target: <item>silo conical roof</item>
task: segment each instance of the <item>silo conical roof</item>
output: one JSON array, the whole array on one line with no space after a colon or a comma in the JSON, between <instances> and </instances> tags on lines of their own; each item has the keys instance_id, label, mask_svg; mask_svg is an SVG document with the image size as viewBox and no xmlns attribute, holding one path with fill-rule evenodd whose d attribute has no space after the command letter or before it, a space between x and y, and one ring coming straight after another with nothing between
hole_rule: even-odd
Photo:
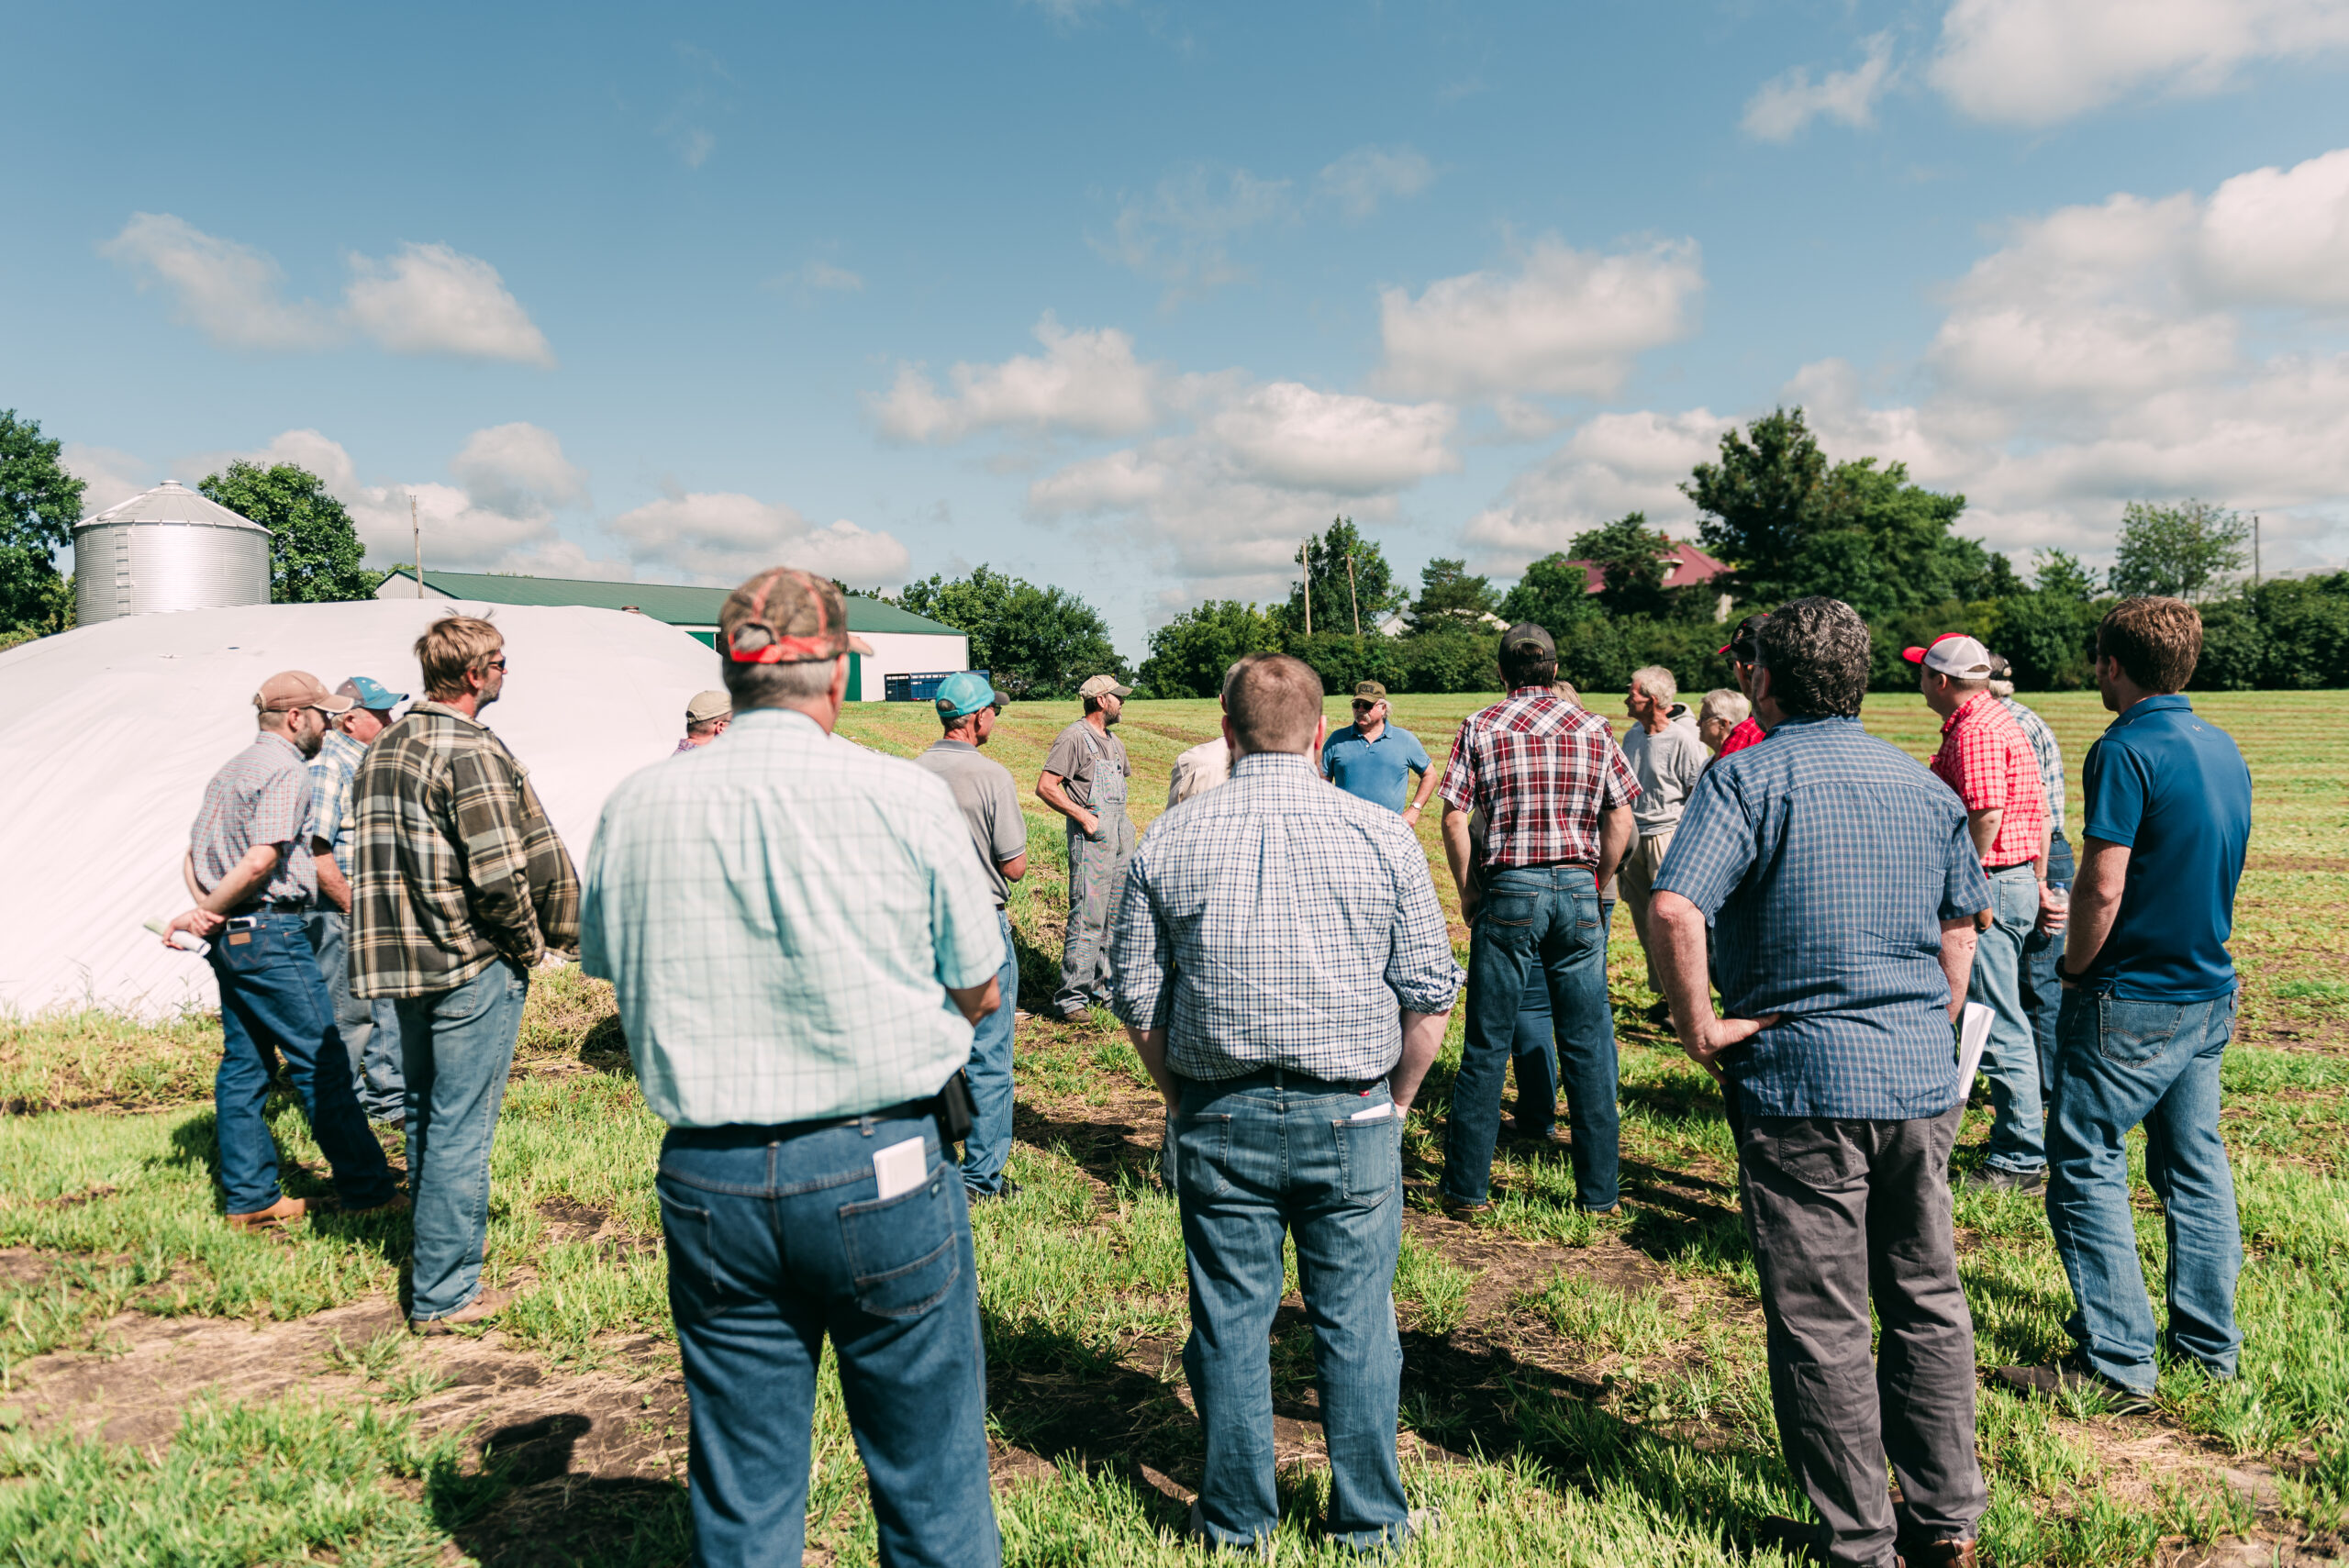
<instances>
[{"instance_id":1,"label":"silo conical roof","mask_svg":"<svg viewBox=\"0 0 2349 1568\"><path fill-rule=\"evenodd\" d=\"M152 522L196 524L252 530L265 534L271 531L239 514L171 479L76 524L78 529L103 524Z\"/></svg>"}]
</instances>

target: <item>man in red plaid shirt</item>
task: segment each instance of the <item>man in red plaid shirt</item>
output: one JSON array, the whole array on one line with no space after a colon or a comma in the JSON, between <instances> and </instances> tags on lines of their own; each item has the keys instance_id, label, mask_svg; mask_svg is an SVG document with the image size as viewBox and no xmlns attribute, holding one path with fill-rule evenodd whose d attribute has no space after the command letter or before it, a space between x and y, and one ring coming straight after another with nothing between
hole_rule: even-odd
<instances>
[{"instance_id":1,"label":"man in red plaid shirt","mask_svg":"<svg viewBox=\"0 0 2349 1568\"><path fill-rule=\"evenodd\" d=\"M1617 1061L1605 972L1607 936L1598 892L1611 878L1636 834L1631 803L1642 793L1605 719L1553 694L1557 656L1552 637L1537 624L1519 623L1503 635L1498 664L1509 695L1463 722L1441 787L1446 851L1472 933L1466 1033L1451 1101L1440 1194L1445 1211L1457 1217L1489 1211L1490 1168L1498 1134L1501 1095L1520 1006L1533 973L1545 973L1555 1020L1559 1080L1567 1095L1577 1202L1588 1211L1611 1213L1618 1205ZM1473 888L1469 813L1481 807L1486 827L1481 873Z\"/></svg>"},{"instance_id":2,"label":"man in red plaid shirt","mask_svg":"<svg viewBox=\"0 0 2349 1568\"><path fill-rule=\"evenodd\" d=\"M2035 752L2021 725L1987 689L1994 662L1984 645L1970 636L1950 632L1925 648L1909 648L1903 656L1920 666L1920 688L1930 708L1943 717L1943 742L1931 768L1957 795L1968 812L1970 831L1993 890L1969 984L1969 999L1991 1007L1994 1022L1980 1070L1990 1084L1994 1116L1986 1165L1970 1183L1998 1190L2041 1191L2046 1181L2043 1087L2032 1026L2021 995L2023 944L2043 918L2062 917L2048 906L2045 879L2051 825Z\"/></svg>"}]
</instances>

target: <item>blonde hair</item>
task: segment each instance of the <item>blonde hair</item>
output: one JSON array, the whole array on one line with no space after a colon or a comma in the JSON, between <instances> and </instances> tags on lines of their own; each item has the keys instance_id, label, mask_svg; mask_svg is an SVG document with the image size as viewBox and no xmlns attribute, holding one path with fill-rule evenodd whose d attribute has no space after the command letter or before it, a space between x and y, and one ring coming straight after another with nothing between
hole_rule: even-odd
<instances>
[{"instance_id":1,"label":"blonde hair","mask_svg":"<svg viewBox=\"0 0 2349 1568\"><path fill-rule=\"evenodd\" d=\"M429 698L463 697L469 690L467 676L485 673L488 663L504 647L502 633L485 618L451 613L435 620L417 640L414 650Z\"/></svg>"}]
</instances>

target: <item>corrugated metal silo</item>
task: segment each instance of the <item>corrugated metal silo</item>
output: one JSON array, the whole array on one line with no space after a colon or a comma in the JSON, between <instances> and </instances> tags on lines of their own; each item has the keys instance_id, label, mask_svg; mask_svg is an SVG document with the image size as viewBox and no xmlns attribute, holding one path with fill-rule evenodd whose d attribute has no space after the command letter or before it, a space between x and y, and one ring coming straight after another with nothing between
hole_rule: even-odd
<instances>
[{"instance_id":1,"label":"corrugated metal silo","mask_svg":"<svg viewBox=\"0 0 2349 1568\"><path fill-rule=\"evenodd\" d=\"M270 530L169 479L163 484L77 524L74 530L77 624L85 625L132 615L268 603L271 595Z\"/></svg>"}]
</instances>

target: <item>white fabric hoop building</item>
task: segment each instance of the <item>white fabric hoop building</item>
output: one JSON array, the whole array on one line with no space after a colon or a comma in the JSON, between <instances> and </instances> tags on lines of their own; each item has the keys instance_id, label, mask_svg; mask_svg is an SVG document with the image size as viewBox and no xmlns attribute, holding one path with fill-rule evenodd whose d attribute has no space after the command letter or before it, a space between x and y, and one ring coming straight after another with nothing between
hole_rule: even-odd
<instances>
[{"instance_id":1,"label":"white fabric hoop building","mask_svg":"<svg viewBox=\"0 0 2349 1568\"><path fill-rule=\"evenodd\" d=\"M643 616L601 609L389 600L323 605L246 606L132 617L72 630L0 653L0 767L7 806L0 815L0 1018L91 1004L147 1018L217 1003L207 962L165 948L141 924L189 906L179 868L206 780L254 734L253 690L278 670L306 669L331 686L354 674L370 675L395 691L420 692L412 645L427 623L448 612L487 613L505 633L511 671L505 696L484 717L524 762L574 860L583 861L604 800L623 778L674 751L691 696L718 681L716 655L688 634Z\"/></svg>"}]
</instances>

